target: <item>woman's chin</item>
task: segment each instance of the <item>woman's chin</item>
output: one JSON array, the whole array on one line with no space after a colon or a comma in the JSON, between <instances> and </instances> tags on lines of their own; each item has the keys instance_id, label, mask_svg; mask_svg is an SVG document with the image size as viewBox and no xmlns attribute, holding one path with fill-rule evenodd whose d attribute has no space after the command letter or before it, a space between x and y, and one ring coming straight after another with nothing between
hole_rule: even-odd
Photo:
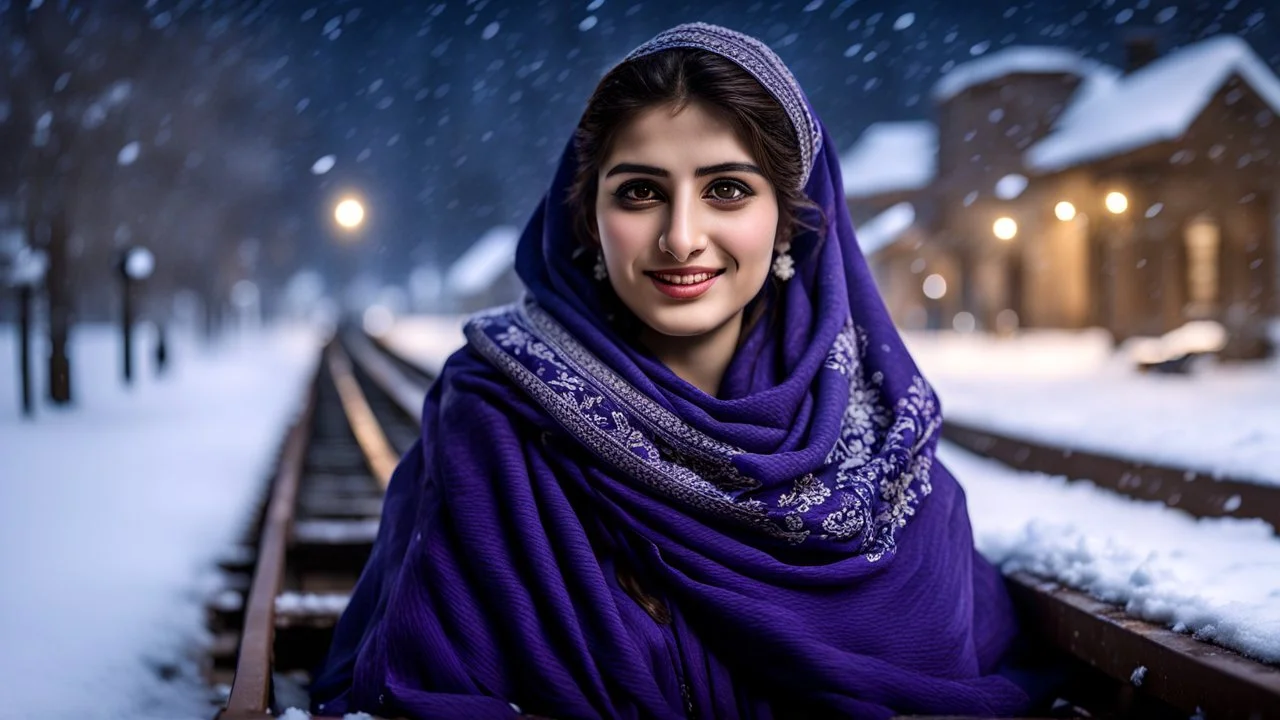
<instances>
[{"instance_id":1,"label":"woman's chin","mask_svg":"<svg viewBox=\"0 0 1280 720\"><path fill-rule=\"evenodd\" d=\"M641 320L651 332L659 336L677 338L693 338L710 333L723 326L731 318L721 313L714 317L705 313L698 313L688 308L684 313L684 317L669 317L647 313L638 315Z\"/></svg>"}]
</instances>

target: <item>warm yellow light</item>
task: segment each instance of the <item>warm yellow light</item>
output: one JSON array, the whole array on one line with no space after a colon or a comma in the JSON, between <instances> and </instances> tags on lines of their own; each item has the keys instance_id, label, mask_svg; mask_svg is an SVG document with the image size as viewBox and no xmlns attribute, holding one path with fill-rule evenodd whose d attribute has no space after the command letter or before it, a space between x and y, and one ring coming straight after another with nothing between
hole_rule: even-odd
<instances>
[{"instance_id":1,"label":"warm yellow light","mask_svg":"<svg viewBox=\"0 0 1280 720\"><path fill-rule=\"evenodd\" d=\"M1061 201L1055 206L1054 211L1057 218L1064 222L1072 220L1076 217L1077 213L1075 206L1071 202L1065 201Z\"/></svg>"},{"instance_id":2,"label":"warm yellow light","mask_svg":"<svg viewBox=\"0 0 1280 720\"><path fill-rule=\"evenodd\" d=\"M1105 200L1105 204L1108 210L1114 214L1123 214L1128 208L1128 199L1123 192L1114 191L1107 194Z\"/></svg>"},{"instance_id":3,"label":"warm yellow light","mask_svg":"<svg viewBox=\"0 0 1280 720\"><path fill-rule=\"evenodd\" d=\"M364 219L365 211L361 203L357 200L348 198L341 201L335 208L334 215L336 222L341 226L348 229L353 229L361 225Z\"/></svg>"},{"instance_id":4,"label":"warm yellow light","mask_svg":"<svg viewBox=\"0 0 1280 720\"><path fill-rule=\"evenodd\" d=\"M1011 240L1017 236L1018 228L1016 221L1009 217L1001 217L995 221L993 228L993 232L998 239L1005 240Z\"/></svg>"}]
</instances>

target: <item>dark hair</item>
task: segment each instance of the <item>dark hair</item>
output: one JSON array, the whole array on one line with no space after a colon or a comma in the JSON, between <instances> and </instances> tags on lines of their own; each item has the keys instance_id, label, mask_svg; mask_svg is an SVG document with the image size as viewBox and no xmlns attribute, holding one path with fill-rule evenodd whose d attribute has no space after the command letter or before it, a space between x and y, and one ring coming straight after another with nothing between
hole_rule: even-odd
<instances>
[{"instance_id":1,"label":"dark hair","mask_svg":"<svg viewBox=\"0 0 1280 720\"><path fill-rule=\"evenodd\" d=\"M823 225L804 221L805 211L822 212L803 192L799 181L804 175L796 133L782 105L750 74L735 63L715 53L697 49L673 49L651 54L620 64L603 77L591 97L575 135L577 171L567 199L575 218L574 232L581 244L595 246L599 241L595 210L599 168L606 158L619 131L642 112L656 106L670 105L678 109L697 99L718 112L734 129L775 189L779 213L778 241L791 241L797 228L816 229Z\"/></svg>"}]
</instances>

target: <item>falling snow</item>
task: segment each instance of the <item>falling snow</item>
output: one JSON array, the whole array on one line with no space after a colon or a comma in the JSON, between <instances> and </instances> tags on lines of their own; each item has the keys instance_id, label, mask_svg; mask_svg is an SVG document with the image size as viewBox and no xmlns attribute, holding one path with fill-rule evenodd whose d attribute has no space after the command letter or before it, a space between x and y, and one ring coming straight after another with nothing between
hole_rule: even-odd
<instances>
[{"instance_id":1,"label":"falling snow","mask_svg":"<svg viewBox=\"0 0 1280 720\"><path fill-rule=\"evenodd\" d=\"M311 172L316 175L322 175L327 173L336 165L336 156L331 154L318 158L313 164L311 168Z\"/></svg>"},{"instance_id":2,"label":"falling snow","mask_svg":"<svg viewBox=\"0 0 1280 720\"><path fill-rule=\"evenodd\" d=\"M145 0L132 3L52 3L41 0L0 0L0 5L41 13L76 7L50 66L36 71L31 44L0 25L8 92L0 99L0 131L19 153L66 158L74 181L109 188L75 207L72 231L85 282L111 282L104 268L115 243L175 241L157 248L157 288L178 287L181 272L227 289L242 281L261 285L264 302L294 261L306 261L334 284L350 266L393 285L414 274L437 278L493 227L521 227L542 196L588 97L603 71L657 28L692 18L724 23L755 35L780 51L821 113L850 197L916 190L936 180L939 105L1008 71L1073 74L1084 80L1052 127L1030 125L1015 96L983 105L954 130L956 162L982 178L953 191L976 214L1016 199L1032 202L1026 179L993 157L987 141L1008 142L1029 165L1059 141L1059 158L1181 135L1209 101L1225 97L1244 132L1221 133L1201 144L1177 143L1158 158L1170 171L1273 172L1278 158L1259 142L1275 132L1279 96L1261 75L1280 70L1280 21L1270 0L1101 0L1072 4L1037 2L964 5L936 0L885 5L847 0L678 6L659 2L499 3L490 1L417 3L233 3ZM1164 60L1215 37L1239 42L1226 59L1209 53L1144 91L1140 73L1124 74L1128 32L1156 27ZM369 195L378 233L358 247L331 243L327 194L348 187ZM911 235L917 207L894 200L859 222L858 235L869 250ZM1183 221L1179 197L1152 193L1133 198L1133 220L1174 227ZM103 284L80 298L85 314L105 320L116 288ZM988 322L960 312L941 323L968 333ZM1266 187L1237 197L1251 209L1274 205ZM937 271L922 257L912 259L915 289ZM1258 88L1254 94L1222 88L1231 72ZM176 303L157 289L148 312L165 313ZM1154 273L1164 262L1153 255L1124 261ZM1269 255L1246 266L1270 278L1276 269ZM1020 49L1030 49L1040 64L1017 65ZM245 237L262 246L260 252L240 252ZM138 63L131 48L147 50ZM1225 497L1226 511L1241 501Z\"/></svg>"},{"instance_id":3,"label":"falling snow","mask_svg":"<svg viewBox=\"0 0 1280 720\"><path fill-rule=\"evenodd\" d=\"M117 156L117 161L120 166L128 166L133 164L138 159L140 151L140 146L139 142L135 141L127 144L120 149Z\"/></svg>"},{"instance_id":4,"label":"falling snow","mask_svg":"<svg viewBox=\"0 0 1280 720\"><path fill-rule=\"evenodd\" d=\"M1020 174L1010 174L1001 178L997 183L995 187L995 192L997 197L1003 200L1013 200L1021 196L1028 186L1029 182L1028 178Z\"/></svg>"}]
</instances>

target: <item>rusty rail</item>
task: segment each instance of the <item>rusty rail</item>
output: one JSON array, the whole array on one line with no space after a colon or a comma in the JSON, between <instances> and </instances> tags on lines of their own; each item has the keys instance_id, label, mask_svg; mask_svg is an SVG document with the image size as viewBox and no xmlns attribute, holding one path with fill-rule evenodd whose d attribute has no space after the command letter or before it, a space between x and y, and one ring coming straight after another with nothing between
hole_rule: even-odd
<instances>
[{"instance_id":1,"label":"rusty rail","mask_svg":"<svg viewBox=\"0 0 1280 720\"><path fill-rule=\"evenodd\" d=\"M297 623L277 607L289 573L304 573L307 559L328 569L350 555L370 546L377 521L324 520L299 521L296 513L316 415L320 381L327 375L332 381L342 412L371 475L384 490L398 460L354 370L353 359L342 346L349 347L360 370L408 416L418 418L426 390L409 373L364 337L353 334L329 342L320 356L304 411L288 430L261 522L256 559L244 609L230 695L217 720L267 720L273 717L273 675L277 649L286 656L291 649L275 645ZM327 611L293 613L308 620L301 625L331 625L337 616ZM347 547L331 536L341 529L351 552L341 552ZM357 531L359 536L345 537ZM324 537L311 538L317 532Z\"/></svg>"},{"instance_id":2,"label":"rusty rail","mask_svg":"<svg viewBox=\"0 0 1280 720\"><path fill-rule=\"evenodd\" d=\"M1126 615L1122 609L1058 584L1020 573L1008 578L1008 587L1029 621L1041 637L1125 686L1134 687L1133 695L1148 695L1186 714L1212 718L1240 718L1245 720L1280 717L1280 669L1251 660L1234 652Z\"/></svg>"},{"instance_id":3,"label":"rusty rail","mask_svg":"<svg viewBox=\"0 0 1280 720\"><path fill-rule=\"evenodd\" d=\"M375 477L383 488L387 488L399 458L387 439L354 375L349 357L335 341L327 350L328 365L353 431Z\"/></svg>"},{"instance_id":4,"label":"rusty rail","mask_svg":"<svg viewBox=\"0 0 1280 720\"><path fill-rule=\"evenodd\" d=\"M429 376L425 376L419 381L412 380L401 368L409 363L393 353L382 344L376 343L365 334L352 333L344 340L352 357L377 385L392 398L400 409L411 417L418 418L422 412Z\"/></svg>"},{"instance_id":5,"label":"rusty rail","mask_svg":"<svg viewBox=\"0 0 1280 720\"><path fill-rule=\"evenodd\" d=\"M275 632L275 606L284 575L286 551L293 519L293 508L301 476L308 438L315 413L319 377L324 365L322 359L317 365L304 410L289 429L277 471L272 483L271 493L261 532L253 578L248 595L234 679L225 710L218 715L221 720L237 720L241 718L258 717L270 709L273 647Z\"/></svg>"},{"instance_id":6,"label":"rusty rail","mask_svg":"<svg viewBox=\"0 0 1280 720\"><path fill-rule=\"evenodd\" d=\"M1280 717L1280 668L1255 661L1235 652L1124 614L1123 608L1096 600L1088 595L1027 574L1019 574L1006 579L1032 630L1048 643L1126 687L1126 702L1140 702L1147 697L1192 716L1198 712L1209 718L1247 718ZM1109 456L1101 453L1060 447L950 420L943 427L943 437L959 446L1020 471L1035 472L1081 480L1137 500L1156 501L1199 517L1261 518L1280 533L1280 488L1159 464ZM1139 667L1146 668L1139 688L1131 679Z\"/></svg>"}]
</instances>

